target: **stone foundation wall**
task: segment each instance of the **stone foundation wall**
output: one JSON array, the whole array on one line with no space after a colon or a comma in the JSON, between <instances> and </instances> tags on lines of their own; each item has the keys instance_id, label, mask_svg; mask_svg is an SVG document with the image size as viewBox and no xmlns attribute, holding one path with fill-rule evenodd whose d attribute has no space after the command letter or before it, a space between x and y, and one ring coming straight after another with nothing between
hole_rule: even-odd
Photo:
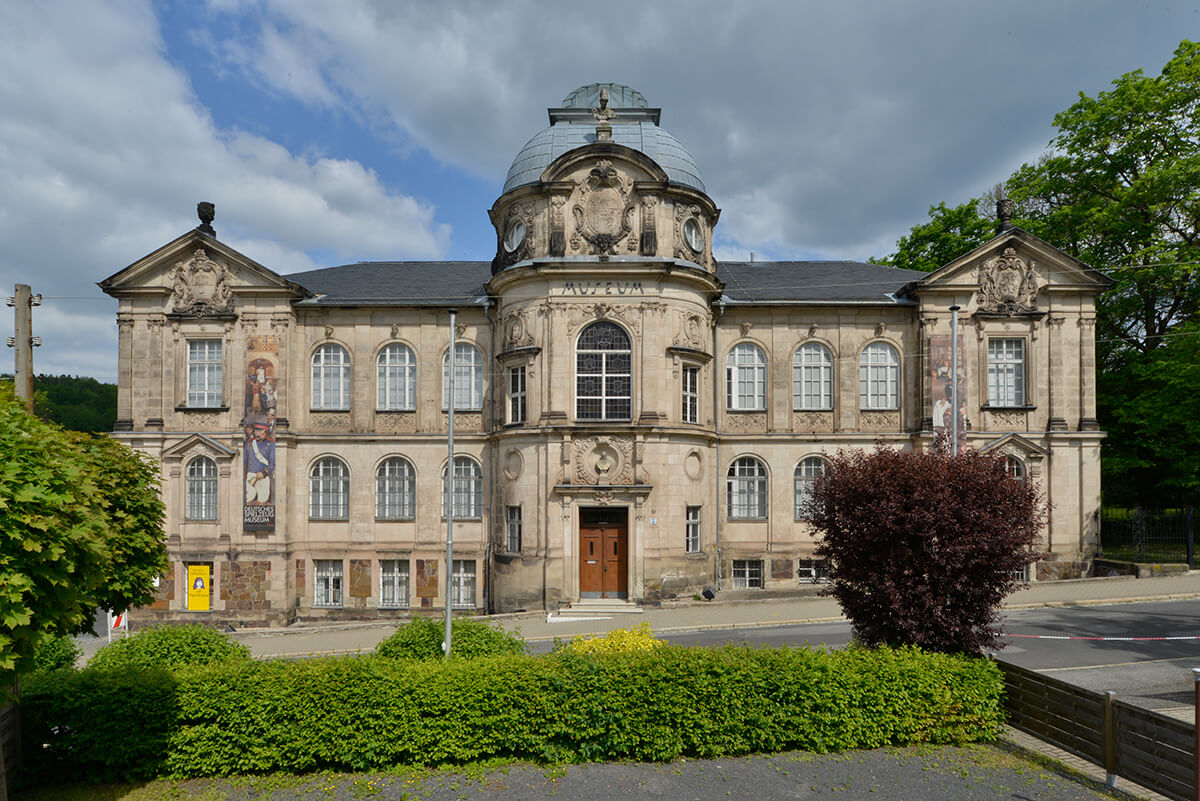
<instances>
[{"instance_id":1,"label":"stone foundation wall","mask_svg":"<svg viewBox=\"0 0 1200 801\"><path fill-rule=\"evenodd\" d=\"M270 598L271 585L270 578L270 561L234 561L221 563L222 575L220 590L220 598L225 602L226 611L256 611L269 610L273 607Z\"/></svg>"}]
</instances>

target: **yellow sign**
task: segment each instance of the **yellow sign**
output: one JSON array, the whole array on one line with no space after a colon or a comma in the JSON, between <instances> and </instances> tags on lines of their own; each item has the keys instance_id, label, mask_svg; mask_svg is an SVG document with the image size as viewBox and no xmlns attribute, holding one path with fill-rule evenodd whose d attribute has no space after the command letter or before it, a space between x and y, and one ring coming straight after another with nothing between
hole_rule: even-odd
<instances>
[{"instance_id":1,"label":"yellow sign","mask_svg":"<svg viewBox=\"0 0 1200 801\"><path fill-rule=\"evenodd\" d=\"M188 607L189 611L210 611L210 567L206 565L188 565L188 589L187 593Z\"/></svg>"}]
</instances>

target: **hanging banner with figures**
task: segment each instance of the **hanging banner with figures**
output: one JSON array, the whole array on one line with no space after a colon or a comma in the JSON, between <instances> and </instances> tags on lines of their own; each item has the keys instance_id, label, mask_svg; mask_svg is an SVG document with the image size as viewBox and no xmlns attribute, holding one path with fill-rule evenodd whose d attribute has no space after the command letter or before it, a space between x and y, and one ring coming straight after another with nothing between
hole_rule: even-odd
<instances>
[{"instance_id":1,"label":"hanging banner with figures","mask_svg":"<svg viewBox=\"0 0 1200 801\"><path fill-rule=\"evenodd\" d=\"M276 476L275 427L278 393L279 337L271 335L252 335L247 338L245 385L244 428L244 472L243 529L247 531L273 531L275 527Z\"/></svg>"},{"instance_id":2,"label":"hanging banner with figures","mask_svg":"<svg viewBox=\"0 0 1200 801\"><path fill-rule=\"evenodd\" d=\"M932 396L932 422L934 433L950 435L952 422L952 360L951 337L947 335L938 335L930 337L930 353ZM958 428L960 436L966 431L966 390L963 339L960 333L958 341L958 385L959 419Z\"/></svg>"}]
</instances>

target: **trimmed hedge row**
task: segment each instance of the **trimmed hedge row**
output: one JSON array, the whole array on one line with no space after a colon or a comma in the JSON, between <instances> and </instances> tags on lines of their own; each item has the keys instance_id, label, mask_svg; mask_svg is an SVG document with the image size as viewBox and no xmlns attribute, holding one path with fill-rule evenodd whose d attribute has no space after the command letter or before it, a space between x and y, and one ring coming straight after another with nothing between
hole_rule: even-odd
<instances>
[{"instance_id":1,"label":"trimmed hedge row","mask_svg":"<svg viewBox=\"0 0 1200 801\"><path fill-rule=\"evenodd\" d=\"M360 770L399 764L443 764L503 756L540 762L619 760L662 761L682 756L707 757L797 749L824 751L923 742L943 743L994 739L1002 719L1000 674L992 662L912 650L700 649L666 647L648 651L599 655L503 656L448 662L397 661L371 657L265 662L239 662L180 670L112 673L90 670L44 674L24 685L22 703L26 777L35 782L84 774L97 780L227 775L273 771Z\"/></svg>"}]
</instances>

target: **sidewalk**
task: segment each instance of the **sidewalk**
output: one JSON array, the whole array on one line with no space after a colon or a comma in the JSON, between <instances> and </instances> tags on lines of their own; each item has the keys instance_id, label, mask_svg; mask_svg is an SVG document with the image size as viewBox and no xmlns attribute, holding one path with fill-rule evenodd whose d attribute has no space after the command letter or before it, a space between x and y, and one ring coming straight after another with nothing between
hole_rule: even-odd
<instances>
[{"instance_id":1,"label":"sidewalk","mask_svg":"<svg viewBox=\"0 0 1200 801\"><path fill-rule=\"evenodd\" d=\"M726 600L734 593L721 593L714 602L690 601L667 607L644 607L641 614L609 616L563 621L561 612L548 617L545 611L491 616L491 620L507 629L518 630L527 641L541 641L600 633L645 622L657 633L783 625L844 619L836 600L816 595L756 600ZM1148 578L1114 577L1036 583L1010 597L1004 608L1015 609L1055 606L1091 605L1191 598L1200 598L1200 570L1187 575ZM286 629L240 631L232 634L258 657L269 657L348 653L370 650L397 627L394 622L353 624L298 624Z\"/></svg>"}]
</instances>

